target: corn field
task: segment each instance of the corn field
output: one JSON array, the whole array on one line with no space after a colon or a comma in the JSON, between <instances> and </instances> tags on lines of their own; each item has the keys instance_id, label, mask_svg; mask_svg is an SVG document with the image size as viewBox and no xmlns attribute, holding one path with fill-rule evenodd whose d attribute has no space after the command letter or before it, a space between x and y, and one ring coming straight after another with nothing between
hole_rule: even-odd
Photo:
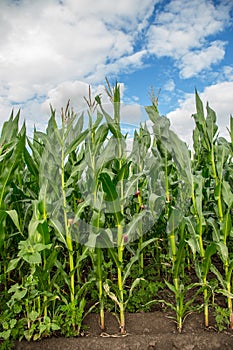
<instances>
[{"instance_id":1,"label":"corn field","mask_svg":"<svg viewBox=\"0 0 233 350\"><path fill-rule=\"evenodd\" d=\"M150 123L142 123L134 132L132 144L129 150L127 134L122 132L120 89L117 83L112 87L108 84L106 90L112 105L112 113L107 112L99 94L93 101L90 96L86 99L88 107L84 113L75 114L69 105L57 116L53 107L45 133L34 129L33 137L28 137L25 124L19 127L19 114L12 114L2 127L0 145L0 329L1 348L15 340L36 340L56 334L67 337L81 335L84 318L91 312L99 313L100 332L105 330L105 312L109 311L115 314L119 323L119 334L126 334L125 312L150 311L158 304L170 311L176 322L178 331L181 332L186 315L194 311L203 313L203 326L209 327L209 311L222 315L221 328L233 328L232 296L233 244L232 216L233 208L233 117L229 119L229 140L219 136L215 113L207 103L206 111L196 91L195 127L193 131L193 151L189 150L186 144L171 130L169 120L164 116L160 116L156 98L152 98L151 105L145 107Z\"/></svg>"}]
</instances>

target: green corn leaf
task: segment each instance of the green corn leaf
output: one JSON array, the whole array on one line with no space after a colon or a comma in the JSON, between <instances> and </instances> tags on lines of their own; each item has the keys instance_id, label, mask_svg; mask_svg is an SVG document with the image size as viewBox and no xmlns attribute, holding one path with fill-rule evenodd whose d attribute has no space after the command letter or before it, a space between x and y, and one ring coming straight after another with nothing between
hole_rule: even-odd
<instances>
[{"instance_id":1,"label":"green corn leaf","mask_svg":"<svg viewBox=\"0 0 233 350\"><path fill-rule=\"evenodd\" d=\"M221 227L222 232L224 241L227 242L227 239L230 235L231 237L232 229L232 217L229 210L228 210L226 214L224 215L223 220Z\"/></svg>"},{"instance_id":2,"label":"green corn leaf","mask_svg":"<svg viewBox=\"0 0 233 350\"><path fill-rule=\"evenodd\" d=\"M24 150L25 144L25 135L22 135L17 141L16 145L15 146L15 150L12 154L11 158L8 161L1 174L0 175L0 208L2 207L4 196L5 198L6 193L6 189L11 179L11 176L13 176L15 170L21 161Z\"/></svg>"},{"instance_id":3,"label":"green corn leaf","mask_svg":"<svg viewBox=\"0 0 233 350\"><path fill-rule=\"evenodd\" d=\"M111 206L110 210L115 214L117 221L118 224L120 224L122 217L120 213L120 206L119 201L118 194L116 190L116 187L112 181L108 173L107 173L104 172L99 175L99 178L102 184L104 192L105 192L106 196L106 201L108 201Z\"/></svg>"},{"instance_id":4,"label":"green corn leaf","mask_svg":"<svg viewBox=\"0 0 233 350\"><path fill-rule=\"evenodd\" d=\"M34 142L33 147L38 147L37 151L39 149L41 145L44 146L48 142L48 138L49 139L47 134L43 132L39 131L35 131L34 134Z\"/></svg>"},{"instance_id":5,"label":"green corn leaf","mask_svg":"<svg viewBox=\"0 0 233 350\"><path fill-rule=\"evenodd\" d=\"M218 130L218 126L216 124L216 115L215 111L210 108L208 102L207 104L207 113L206 122L207 132L209 140L209 141L212 145L214 142L215 137Z\"/></svg>"},{"instance_id":6,"label":"green corn leaf","mask_svg":"<svg viewBox=\"0 0 233 350\"><path fill-rule=\"evenodd\" d=\"M222 187L220 183L218 183L215 188L214 193L214 197L217 202L221 197L221 191Z\"/></svg>"},{"instance_id":7,"label":"green corn leaf","mask_svg":"<svg viewBox=\"0 0 233 350\"><path fill-rule=\"evenodd\" d=\"M109 130L107 124L103 123L105 124L103 124L97 129L95 137L95 147L96 147L98 151L99 147L97 148L97 144L98 146L103 144L106 139ZM95 153L97 152L95 149Z\"/></svg>"},{"instance_id":8,"label":"green corn leaf","mask_svg":"<svg viewBox=\"0 0 233 350\"><path fill-rule=\"evenodd\" d=\"M171 213L168 220L167 224L167 228L166 229L168 234L169 234L175 231L175 230L180 224L182 220L184 215L182 210L181 210L177 208L173 207L172 209L171 207Z\"/></svg>"},{"instance_id":9,"label":"green corn leaf","mask_svg":"<svg viewBox=\"0 0 233 350\"><path fill-rule=\"evenodd\" d=\"M70 145L65 149L65 156L68 156L70 154L83 142L87 135L89 131L87 130L84 131L78 135L78 137L72 141Z\"/></svg>"},{"instance_id":10,"label":"green corn leaf","mask_svg":"<svg viewBox=\"0 0 233 350\"><path fill-rule=\"evenodd\" d=\"M0 145L0 150L1 154L0 158L0 162L4 162L2 161L9 159L14 151L15 147L15 142L11 141L13 142L9 142L8 144L5 144L1 147Z\"/></svg>"},{"instance_id":11,"label":"green corn leaf","mask_svg":"<svg viewBox=\"0 0 233 350\"><path fill-rule=\"evenodd\" d=\"M78 166L74 168L71 173L65 184L65 186L66 188L73 184L73 181L74 183L76 177L80 175L80 170L81 170L79 166Z\"/></svg>"},{"instance_id":12,"label":"green corn leaf","mask_svg":"<svg viewBox=\"0 0 233 350\"><path fill-rule=\"evenodd\" d=\"M41 234L42 240L46 245L50 243L50 230L48 224L48 223L45 219L44 222L41 224L39 224L37 229L40 234Z\"/></svg>"},{"instance_id":13,"label":"green corn leaf","mask_svg":"<svg viewBox=\"0 0 233 350\"><path fill-rule=\"evenodd\" d=\"M20 228L18 213L17 214L16 210L8 210L10 211L5 211L11 218L18 230L21 234L23 237L23 234L21 230L21 226Z\"/></svg>"},{"instance_id":14,"label":"green corn leaf","mask_svg":"<svg viewBox=\"0 0 233 350\"><path fill-rule=\"evenodd\" d=\"M56 248L54 246L54 249L51 249L51 250L48 257L47 257L45 265L42 272L39 277L40 281L45 285L47 284L48 280L51 270L55 265L55 263L57 259L58 252Z\"/></svg>"},{"instance_id":15,"label":"green corn leaf","mask_svg":"<svg viewBox=\"0 0 233 350\"><path fill-rule=\"evenodd\" d=\"M170 129L169 131L170 126L170 122L168 118L164 116L162 116L157 120L156 124L153 125L153 130L155 138L155 139L159 140L156 142L160 149L160 151L164 157L166 153L170 153L171 149L172 151L172 146L170 140Z\"/></svg>"},{"instance_id":16,"label":"green corn leaf","mask_svg":"<svg viewBox=\"0 0 233 350\"><path fill-rule=\"evenodd\" d=\"M216 160L215 162L216 166L217 174L219 181L222 181L223 170L224 168L224 164L226 160L226 154L228 157L228 149L223 145L225 144L221 144L216 147L215 146L216 152Z\"/></svg>"},{"instance_id":17,"label":"green corn leaf","mask_svg":"<svg viewBox=\"0 0 233 350\"><path fill-rule=\"evenodd\" d=\"M193 137L192 135L193 143L193 147L195 151L196 154L200 153L199 152L199 148L201 147L200 144L200 133L197 127L193 130Z\"/></svg>"},{"instance_id":18,"label":"green corn leaf","mask_svg":"<svg viewBox=\"0 0 233 350\"><path fill-rule=\"evenodd\" d=\"M65 231L63 225L59 222L60 221L54 218L50 218L49 222L54 229L55 229L55 233L57 234L58 238L68 249L67 244L65 237Z\"/></svg>"},{"instance_id":19,"label":"green corn leaf","mask_svg":"<svg viewBox=\"0 0 233 350\"><path fill-rule=\"evenodd\" d=\"M222 273L217 269L215 265L212 264L210 268L211 272L215 274L215 275L219 281L223 289L226 289L226 283L223 278Z\"/></svg>"},{"instance_id":20,"label":"green corn leaf","mask_svg":"<svg viewBox=\"0 0 233 350\"><path fill-rule=\"evenodd\" d=\"M91 197L89 197L87 198L77 206L75 213L74 221L74 225L77 221L79 221L80 218L82 214L85 209L85 208L89 206L91 202Z\"/></svg>"},{"instance_id":21,"label":"green corn leaf","mask_svg":"<svg viewBox=\"0 0 233 350\"><path fill-rule=\"evenodd\" d=\"M55 263L55 265L57 268L61 276L65 282L68 287L70 285L70 281L67 272L66 274L65 266L57 259ZM55 286L59 295L64 302L67 303L67 300L63 295L60 290L59 286L55 283Z\"/></svg>"},{"instance_id":22,"label":"green corn leaf","mask_svg":"<svg viewBox=\"0 0 233 350\"><path fill-rule=\"evenodd\" d=\"M219 293L227 297L228 298L229 298L233 299L233 293L230 292L225 289L218 289L214 292Z\"/></svg>"},{"instance_id":23,"label":"green corn leaf","mask_svg":"<svg viewBox=\"0 0 233 350\"><path fill-rule=\"evenodd\" d=\"M123 280L122 284L125 285L126 281L130 274L133 264L138 261L140 253L142 252L144 248L145 248L156 240L156 238L152 238L142 243L142 245L140 249L138 249L134 256L131 257L130 260L126 266L124 272L123 276Z\"/></svg>"},{"instance_id":24,"label":"green corn leaf","mask_svg":"<svg viewBox=\"0 0 233 350\"><path fill-rule=\"evenodd\" d=\"M32 174L36 177L38 176L39 172L38 173L38 168L34 160L31 156L26 147L24 149L24 159L27 166L31 174Z\"/></svg>"},{"instance_id":25,"label":"green corn leaf","mask_svg":"<svg viewBox=\"0 0 233 350\"><path fill-rule=\"evenodd\" d=\"M64 137L66 144L66 146L70 145L70 143L80 135L82 131L84 123L84 113L80 113L82 114L77 118L77 115L75 114L71 117L68 120L65 126L65 132Z\"/></svg>"},{"instance_id":26,"label":"green corn leaf","mask_svg":"<svg viewBox=\"0 0 233 350\"><path fill-rule=\"evenodd\" d=\"M221 237L220 236L220 231L216 221L215 222L214 218L211 217L207 219L207 223L211 225L212 227L212 235L213 241L218 242L219 242Z\"/></svg>"},{"instance_id":27,"label":"green corn leaf","mask_svg":"<svg viewBox=\"0 0 233 350\"><path fill-rule=\"evenodd\" d=\"M176 290L175 286L166 280L165 279L165 283L170 290L175 294L173 295L178 295L176 294L180 292Z\"/></svg>"},{"instance_id":28,"label":"green corn leaf","mask_svg":"<svg viewBox=\"0 0 233 350\"><path fill-rule=\"evenodd\" d=\"M135 256L131 257L129 262L126 266L123 276L123 278L122 282L123 286L124 286L129 275L130 275L131 269L134 263L138 261L139 257L138 251L137 254Z\"/></svg>"},{"instance_id":29,"label":"green corn leaf","mask_svg":"<svg viewBox=\"0 0 233 350\"><path fill-rule=\"evenodd\" d=\"M108 142L106 146L103 150L103 152L99 155L98 155L96 163L96 173L100 172L106 165L108 162L113 160L114 158L115 160L117 144L117 140L113 138L111 138ZM89 159L87 158L88 156L91 160L90 154L86 154L86 159ZM91 163L87 161L87 164Z\"/></svg>"},{"instance_id":30,"label":"green corn leaf","mask_svg":"<svg viewBox=\"0 0 233 350\"><path fill-rule=\"evenodd\" d=\"M0 140L1 144L7 143L11 140L14 140L17 136L18 132L18 128L20 113L20 111L19 110L15 117L13 111L12 112L8 121L4 122L1 133L1 137Z\"/></svg>"},{"instance_id":31,"label":"green corn leaf","mask_svg":"<svg viewBox=\"0 0 233 350\"><path fill-rule=\"evenodd\" d=\"M104 226L105 220L105 216L103 211L98 211L94 210L92 215L91 220L90 222L92 226L96 227L97 229L99 228L103 228Z\"/></svg>"},{"instance_id":32,"label":"green corn leaf","mask_svg":"<svg viewBox=\"0 0 233 350\"><path fill-rule=\"evenodd\" d=\"M227 208L231 208L233 205L233 195L232 190L229 183L227 181L223 180L222 185L222 193L223 199L226 204L229 207Z\"/></svg>"},{"instance_id":33,"label":"green corn leaf","mask_svg":"<svg viewBox=\"0 0 233 350\"><path fill-rule=\"evenodd\" d=\"M142 179L144 175L143 172L141 172L136 175L131 175L128 181L126 181L125 185L125 189L124 198L126 198L126 199L132 195L135 194L135 189L137 189L137 186L138 182Z\"/></svg>"},{"instance_id":34,"label":"green corn leaf","mask_svg":"<svg viewBox=\"0 0 233 350\"><path fill-rule=\"evenodd\" d=\"M231 140L231 144L233 144L233 118L231 114L230 117L230 128L228 129L227 127Z\"/></svg>"},{"instance_id":35,"label":"green corn leaf","mask_svg":"<svg viewBox=\"0 0 233 350\"><path fill-rule=\"evenodd\" d=\"M38 220L34 217L33 216L30 222L29 221L28 229L28 233L29 237L33 239L37 234L38 230L37 229L40 223L41 225L44 221L43 219L39 220Z\"/></svg>"},{"instance_id":36,"label":"green corn leaf","mask_svg":"<svg viewBox=\"0 0 233 350\"><path fill-rule=\"evenodd\" d=\"M230 282L232 277L233 265L233 260L231 260L228 267L228 271L226 275L226 280L229 284Z\"/></svg>"},{"instance_id":37,"label":"green corn leaf","mask_svg":"<svg viewBox=\"0 0 233 350\"><path fill-rule=\"evenodd\" d=\"M209 138L208 138L206 122L204 114L203 104L198 94L196 89L195 88L196 103L196 107L197 113L195 114L193 114L194 119L200 135L200 141L203 147L208 151L210 151L211 147L210 146Z\"/></svg>"},{"instance_id":38,"label":"green corn leaf","mask_svg":"<svg viewBox=\"0 0 233 350\"><path fill-rule=\"evenodd\" d=\"M122 266L118 258L118 254L116 252L113 248L108 248L108 252L115 264L117 268L122 268Z\"/></svg>"},{"instance_id":39,"label":"green corn leaf","mask_svg":"<svg viewBox=\"0 0 233 350\"><path fill-rule=\"evenodd\" d=\"M221 231L223 236L223 240L225 243L226 244L228 236L229 237L231 237L232 233L232 217L230 213L230 212L229 208L228 210L225 215L224 214L223 220L221 224Z\"/></svg>"},{"instance_id":40,"label":"green corn leaf","mask_svg":"<svg viewBox=\"0 0 233 350\"><path fill-rule=\"evenodd\" d=\"M51 107L51 115L49 120L48 123L46 130L46 134L49 136L53 135L58 129L57 123L55 117L55 109L54 111ZM59 136L59 141L61 141L61 139Z\"/></svg>"},{"instance_id":41,"label":"green corn leaf","mask_svg":"<svg viewBox=\"0 0 233 350\"><path fill-rule=\"evenodd\" d=\"M179 179L182 180L185 185L185 189L184 187L182 188L183 198L186 196L189 197L191 196L192 187L191 184L192 177L191 164L191 160L188 148L186 144L181 140L179 138L173 131L170 131L169 139L172 144L172 155L179 172Z\"/></svg>"},{"instance_id":42,"label":"green corn leaf","mask_svg":"<svg viewBox=\"0 0 233 350\"><path fill-rule=\"evenodd\" d=\"M196 190L195 193L196 207L199 218L199 220L203 221L203 213L202 209L203 203L203 188L204 178L199 174L194 176L194 182Z\"/></svg>"},{"instance_id":43,"label":"green corn leaf","mask_svg":"<svg viewBox=\"0 0 233 350\"><path fill-rule=\"evenodd\" d=\"M138 286L141 281L145 281L145 279L143 278L136 278L133 282L130 288L128 297L124 304L125 306L125 308L128 303L133 293L134 289Z\"/></svg>"},{"instance_id":44,"label":"green corn leaf","mask_svg":"<svg viewBox=\"0 0 233 350\"><path fill-rule=\"evenodd\" d=\"M197 258L194 263L195 265L195 271L197 276L200 282L202 279L202 268L201 264L198 260Z\"/></svg>"},{"instance_id":45,"label":"green corn leaf","mask_svg":"<svg viewBox=\"0 0 233 350\"><path fill-rule=\"evenodd\" d=\"M41 155L43 151L44 147L42 144L42 143L37 142L36 139L35 134L34 137L34 142L32 143L28 137L27 140L28 145L32 152L32 157L37 167L38 168L40 164L41 160Z\"/></svg>"},{"instance_id":46,"label":"green corn leaf","mask_svg":"<svg viewBox=\"0 0 233 350\"><path fill-rule=\"evenodd\" d=\"M120 168L116 177L116 182L128 179L129 175L129 169L131 162L132 161L124 163L122 167Z\"/></svg>"},{"instance_id":47,"label":"green corn leaf","mask_svg":"<svg viewBox=\"0 0 233 350\"><path fill-rule=\"evenodd\" d=\"M89 248L88 247L84 247L83 252L82 250L82 254L79 255L76 260L76 264L75 269L77 269L80 265L80 263L88 257Z\"/></svg>"},{"instance_id":48,"label":"green corn leaf","mask_svg":"<svg viewBox=\"0 0 233 350\"><path fill-rule=\"evenodd\" d=\"M180 273L180 268L183 261L184 254L185 250L184 250L186 242L183 240L180 242L179 243L178 250L177 250L175 263L174 268L174 278L178 278Z\"/></svg>"},{"instance_id":49,"label":"green corn leaf","mask_svg":"<svg viewBox=\"0 0 233 350\"><path fill-rule=\"evenodd\" d=\"M155 125L160 117L159 114L157 107L156 108L153 104L153 106L146 106L145 109L151 121L152 121Z\"/></svg>"},{"instance_id":50,"label":"green corn leaf","mask_svg":"<svg viewBox=\"0 0 233 350\"><path fill-rule=\"evenodd\" d=\"M103 114L106 120L108 126L110 130L116 139L118 139L122 138L122 136L119 123L118 123L113 119L112 118L103 108L101 104L99 104L101 111Z\"/></svg>"},{"instance_id":51,"label":"green corn leaf","mask_svg":"<svg viewBox=\"0 0 233 350\"><path fill-rule=\"evenodd\" d=\"M205 124L205 120L204 113L203 104L200 98L196 89L195 88L195 92L196 106L196 110L198 114L200 119L200 123L204 126Z\"/></svg>"},{"instance_id":52,"label":"green corn leaf","mask_svg":"<svg viewBox=\"0 0 233 350\"><path fill-rule=\"evenodd\" d=\"M202 265L202 268L203 276L207 276L208 273L210 268L212 254L213 256L216 252L216 244L217 243L213 242L206 248L205 255Z\"/></svg>"},{"instance_id":53,"label":"green corn leaf","mask_svg":"<svg viewBox=\"0 0 233 350\"><path fill-rule=\"evenodd\" d=\"M225 242L216 242L216 247L223 262L226 263L228 260L229 256L228 252L228 248L226 244L223 243Z\"/></svg>"},{"instance_id":54,"label":"green corn leaf","mask_svg":"<svg viewBox=\"0 0 233 350\"><path fill-rule=\"evenodd\" d=\"M156 241L156 238L150 238L152 239L145 240L142 244L140 249L139 250L140 252L149 245L155 241Z\"/></svg>"},{"instance_id":55,"label":"green corn leaf","mask_svg":"<svg viewBox=\"0 0 233 350\"><path fill-rule=\"evenodd\" d=\"M113 102L116 103L120 103L120 86L117 81L116 81L115 85L113 89Z\"/></svg>"},{"instance_id":56,"label":"green corn leaf","mask_svg":"<svg viewBox=\"0 0 233 350\"><path fill-rule=\"evenodd\" d=\"M94 123L93 127L94 131L100 124L103 119L103 114L99 112L101 111L97 110L97 117Z\"/></svg>"},{"instance_id":57,"label":"green corn leaf","mask_svg":"<svg viewBox=\"0 0 233 350\"><path fill-rule=\"evenodd\" d=\"M199 251L198 244L197 245L197 240L192 237L193 238L189 238L187 241L187 245L188 244L192 251L193 257L194 255L194 260L196 256L196 252Z\"/></svg>"}]
</instances>

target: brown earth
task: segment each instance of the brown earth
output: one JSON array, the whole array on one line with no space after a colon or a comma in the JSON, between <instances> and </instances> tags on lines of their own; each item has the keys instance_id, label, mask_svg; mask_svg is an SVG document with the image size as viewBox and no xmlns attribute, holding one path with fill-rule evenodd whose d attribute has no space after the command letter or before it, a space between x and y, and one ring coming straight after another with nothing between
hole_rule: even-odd
<instances>
[{"instance_id":1,"label":"brown earth","mask_svg":"<svg viewBox=\"0 0 233 350\"><path fill-rule=\"evenodd\" d=\"M24 341L15 343L15 350L178 350L233 350L233 332L229 331L217 332L214 326L205 329L203 325L203 315L194 313L188 316L185 321L183 330L181 334L177 332L175 322L165 313L159 311L144 313L126 314L127 333L125 336L121 336L117 333L118 329L118 325L115 317L110 314L106 313L106 333L100 334L100 330L98 326L98 315L94 314L88 315L84 322L88 327L88 331L86 331L84 336L76 338L59 338L54 337L36 342L28 342ZM215 325L213 319L211 324Z\"/></svg>"}]
</instances>

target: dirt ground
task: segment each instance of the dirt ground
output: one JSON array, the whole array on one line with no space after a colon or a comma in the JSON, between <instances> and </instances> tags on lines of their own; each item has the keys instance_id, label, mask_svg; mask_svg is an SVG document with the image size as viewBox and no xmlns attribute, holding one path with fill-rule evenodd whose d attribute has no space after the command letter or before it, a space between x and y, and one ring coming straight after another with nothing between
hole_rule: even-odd
<instances>
[{"instance_id":1,"label":"dirt ground","mask_svg":"<svg viewBox=\"0 0 233 350\"><path fill-rule=\"evenodd\" d=\"M167 316L164 312L157 311L148 313L126 314L127 334L124 336L119 336L118 332L118 325L115 317L110 314L106 314L106 333L101 335L98 326L98 315L92 314L87 317L84 323L89 327L84 336L76 338L55 338L55 337L37 342L29 342L24 341L15 343L15 350L110 350L208 350L233 350L233 331L217 332L213 325L207 329L203 328L203 317L199 314L190 314L185 321L182 334L177 334L175 322Z\"/></svg>"}]
</instances>

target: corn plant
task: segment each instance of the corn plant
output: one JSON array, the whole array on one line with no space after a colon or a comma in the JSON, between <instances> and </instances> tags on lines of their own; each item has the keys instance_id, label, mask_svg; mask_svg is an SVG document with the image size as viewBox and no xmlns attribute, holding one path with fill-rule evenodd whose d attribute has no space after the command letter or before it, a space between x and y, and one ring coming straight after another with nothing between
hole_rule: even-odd
<instances>
[{"instance_id":1,"label":"corn plant","mask_svg":"<svg viewBox=\"0 0 233 350\"><path fill-rule=\"evenodd\" d=\"M144 126L140 125L139 131L135 130L134 135L133 143L132 152L130 156L134 165L132 171L137 174L144 174L148 171L147 166L150 156L149 156L151 145L151 135L145 122ZM145 202L148 203L148 195L147 191L149 184L147 176L141 176L137 183L137 187L136 191L134 195L136 204L135 212L138 214L145 209ZM143 225L142 221L138 223L138 247L141 252L139 260L139 275L143 276L144 264L144 259L142 247L143 241Z\"/></svg>"},{"instance_id":2,"label":"corn plant","mask_svg":"<svg viewBox=\"0 0 233 350\"><path fill-rule=\"evenodd\" d=\"M230 186L224 177L225 168L230 160L229 154L230 152L229 144L225 139L217 137L217 131L216 116L214 111L207 105L207 117L204 116L203 105L196 91L196 104L197 112L194 116L196 127L193 134L195 154L194 161L193 187L192 194L192 213L196 219L195 225L192 217L189 222L190 232L192 237L189 241L194 253L198 252L200 256L200 260L197 266L198 275L202 280L204 287L204 303L205 325L208 326L208 310L207 275L211 265L211 270L219 276L215 267L211 263L211 258L217 251L224 265L226 279L223 292L227 296L230 319L232 319L232 308L230 278L231 280L231 268L228 272L229 260L227 241L231 233L231 222L230 213L232 205L232 196ZM205 240L210 242L205 248ZM212 230L212 237L208 232ZM207 234L204 241L203 234Z\"/></svg>"},{"instance_id":3,"label":"corn plant","mask_svg":"<svg viewBox=\"0 0 233 350\"><path fill-rule=\"evenodd\" d=\"M226 317L226 311L221 313L216 301L220 293L226 298L228 324L233 329L232 298L232 273L233 269L232 232L233 179L232 175L233 139L233 120L231 116L229 130L230 140L219 137L215 112L207 105L205 118L202 102L196 92L196 112L193 116L196 124L193 134L193 154L172 130L168 118L159 115L157 96L151 95L152 105L145 108L151 123L142 124L134 131L132 150L128 153L127 144L128 140L121 125L121 104L120 87L118 83L111 87L107 79L106 91L113 112L104 106L100 94L92 100L90 88L86 100L88 108L77 116L67 103L59 118L52 107L50 119L44 132L35 129L31 137L27 136L25 124L19 129L19 113L14 117L13 113L3 126L0 139L0 246L2 253L0 259L0 296L5 300L0 306L0 337L6 341L17 339L37 340L57 332L66 336L80 335L84 318L98 305L101 333L105 330L105 308L115 309L122 335L126 333L125 310L136 298L142 285L160 285L163 293L173 293L174 302L157 296L158 288L154 288L153 300L147 304L147 308L154 302L161 302L171 308L175 315L178 332L182 331L185 318L193 310L204 308L204 326L209 327L210 295L213 308ZM203 292L203 302L197 304L197 297ZM187 272L192 272L190 281ZM187 292L191 296L187 301Z\"/></svg>"},{"instance_id":4,"label":"corn plant","mask_svg":"<svg viewBox=\"0 0 233 350\"><path fill-rule=\"evenodd\" d=\"M123 182L128 165L124 160L125 154L125 141L120 129L120 92L118 84L116 82L115 88L111 89L109 85L107 91L114 107L114 119L103 109L100 98L96 99L101 111L105 117L112 135L112 139L116 141L116 163L118 174L121 174L117 178L119 192L119 196L116 186L107 172L102 172L99 176L106 198L105 199L114 203L114 218L116 222L117 231L117 235L116 239L118 252L117 257L118 261L117 268L118 293L119 299L118 303L120 311L120 330L123 335L125 332L124 301L122 274L123 255L124 247L123 229L124 207L122 202L124 193Z\"/></svg>"},{"instance_id":5,"label":"corn plant","mask_svg":"<svg viewBox=\"0 0 233 350\"><path fill-rule=\"evenodd\" d=\"M82 164L82 168L85 172L85 176L83 179L82 184L79 185L83 196L91 198L90 217L87 223L88 225L89 235L85 243L89 248L89 253L91 256L97 284L99 297L100 317L100 327L102 331L105 329L104 304L103 277L104 257L100 242L105 221L104 212L104 201L103 194L100 189L100 183L99 176L102 170L106 165L107 162L112 159L111 147L103 147L109 131L108 127L106 123L101 124L103 117L101 113L97 111L97 117L95 122L93 112L95 111L96 103L91 101L91 91L89 91L89 100L87 100L89 108L88 112L88 128L89 132L85 140L85 156Z\"/></svg>"},{"instance_id":6,"label":"corn plant","mask_svg":"<svg viewBox=\"0 0 233 350\"><path fill-rule=\"evenodd\" d=\"M153 172L151 172L152 180L156 181L152 188L156 192L160 191L160 205L162 204L161 199L163 200L164 209L162 214L166 227L168 248L169 246L168 255L170 256L172 271L172 283L166 280L165 282L168 287L174 294L176 302L175 308L171 303L164 302L175 310L178 331L181 332L185 315L189 310L190 305L193 301L185 304L185 294L188 290L192 289L195 285L184 286L182 279L184 276L184 272L186 236L185 222L184 218L187 214L190 206L191 188L191 163L189 151L187 147L170 129L170 124L167 118L159 116L157 105L157 99L153 99L152 107L147 107L151 121L153 122L153 127L154 137L152 151L155 165L152 163ZM153 194L158 201L158 195ZM155 210L155 215L158 215L158 210ZM154 205L152 205L152 213L154 210Z\"/></svg>"},{"instance_id":7,"label":"corn plant","mask_svg":"<svg viewBox=\"0 0 233 350\"><path fill-rule=\"evenodd\" d=\"M106 244L110 256L116 265L117 271L117 287L114 294L110 288L112 284L109 280L104 283L104 287L107 294L119 307L119 315L120 333L125 334L125 320L124 311L133 290L141 279L137 277L130 288L128 300L124 300L124 290L126 281L129 276L132 265L140 259L140 268L143 269L143 260L142 250L154 239L143 242L141 229L142 221L147 211L142 211L142 204L138 195L138 184L145 178L141 167L135 167L131 160L126 153L126 137L121 133L120 118L120 91L117 83L112 90L108 84L107 92L113 104L113 109L114 119L104 110L99 97L96 99L101 112L105 118L112 136L109 140L109 145L113 144L115 149L115 158L109 162L108 166L99 174L99 180L101 184L105 202L107 207L107 211L112 214L107 217L106 223L107 227L106 232ZM139 237L139 245L136 251L131 250L131 257L129 262L125 267L124 254L127 243ZM129 201L136 194L138 201L136 211L132 213L132 217L127 218L126 213L130 206ZM112 223L109 219L114 220L114 225L112 228ZM134 156L138 159L133 149ZM114 245L117 248L113 249ZM150 146L144 145L148 148Z\"/></svg>"}]
</instances>

